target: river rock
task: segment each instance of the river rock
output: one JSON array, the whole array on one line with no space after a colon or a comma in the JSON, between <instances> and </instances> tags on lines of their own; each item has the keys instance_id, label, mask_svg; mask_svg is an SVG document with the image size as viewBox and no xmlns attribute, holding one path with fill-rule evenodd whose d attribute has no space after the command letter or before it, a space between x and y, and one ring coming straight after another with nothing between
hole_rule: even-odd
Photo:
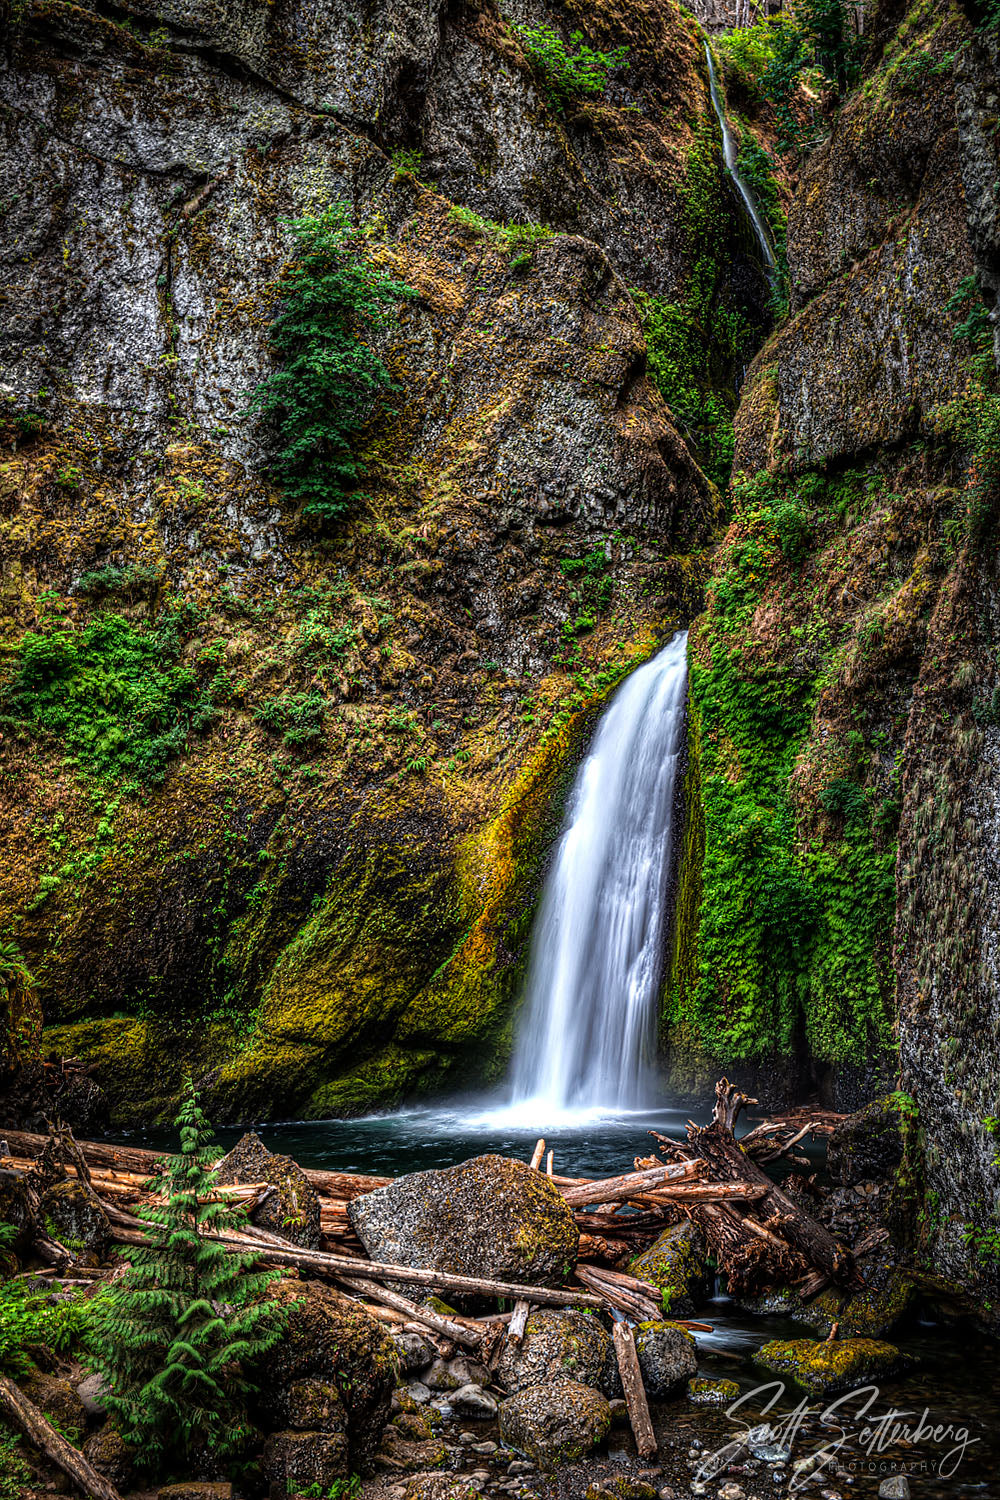
<instances>
[{"instance_id":1,"label":"river rock","mask_svg":"<svg viewBox=\"0 0 1000 1500\"><path fill-rule=\"evenodd\" d=\"M435 1361L436 1351L429 1341L418 1333L406 1331L393 1331L391 1336L399 1355L402 1372L410 1373L427 1368Z\"/></svg>"},{"instance_id":2,"label":"river rock","mask_svg":"<svg viewBox=\"0 0 1000 1500\"><path fill-rule=\"evenodd\" d=\"M350 1202L349 1219L369 1255L376 1260L529 1284L558 1285L573 1271L580 1237L571 1211L550 1179L519 1161L495 1155L483 1155L447 1169L410 1174ZM400 1282L398 1289L409 1295L423 1296L424 1288Z\"/></svg>"},{"instance_id":3,"label":"river rock","mask_svg":"<svg viewBox=\"0 0 1000 1500\"><path fill-rule=\"evenodd\" d=\"M159 1489L156 1500L233 1500L233 1484L228 1481L193 1480L167 1485Z\"/></svg>"},{"instance_id":4,"label":"river rock","mask_svg":"<svg viewBox=\"0 0 1000 1500\"><path fill-rule=\"evenodd\" d=\"M890 1261L866 1256L858 1265L865 1284L863 1289L849 1296L832 1287L804 1306L800 1304L795 1316L825 1337L836 1322L840 1339L860 1338L880 1339L898 1325L912 1307L917 1295L916 1287L912 1279Z\"/></svg>"},{"instance_id":5,"label":"river rock","mask_svg":"<svg viewBox=\"0 0 1000 1500\"><path fill-rule=\"evenodd\" d=\"M772 1341L761 1348L754 1357L757 1364L774 1374L788 1378L813 1396L849 1390L868 1383L875 1383L899 1374L913 1362L891 1344L869 1339L854 1338L823 1343L811 1340Z\"/></svg>"},{"instance_id":6,"label":"river rock","mask_svg":"<svg viewBox=\"0 0 1000 1500\"><path fill-rule=\"evenodd\" d=\"M496 1373L498 1382L510 1393L549 1380L570 1380L598 1387L609 1358L613 1358L611 1337L595 1315L575 1310L544 1310L532 1314L527 1321L522 1341L519 1346L506 1339Z\"/></svg>"},{"instance_id":7,"label":"river rock","mask_svg":"<svg viewBox=\"0 0 1000 1500\"><path fill-rule=\"evenodd\" d=\"M484 1420L491 1420L497 1415L497 1400L477 1383L469 1383L450 1395L449 1400L454 1411L461 1415Z\"/></svg>"},{"instance_id":8,"label":"river rock","mask_svg":"<svg viewBox=\"0 0 1000 1500\"><path fill-rule=\"evenodd\" d=\"M98 1262L104 1257L112 1237L111 1223L103 1206L77 1179L67 1179L54 1183L42 1196L39 1207L39 1215L42 1223L56 1239L74 1254L87 1256Z\"/></svg>"},{"instance_id":9,"label":"river rock","mask_svg":"<svg viewBox=\"0 0 1000 1500\"><path fill-rule=\"evenodd\" d=\"M655 1399L664 1399L678 1390L697 1372L697 1354L695 1340L690 1333L674 1324L662 1321L645 1321L636 1326L635 1344L645 1388L648 1396Z\"/></svg>"},{"instance_id":10,"label":"river rock","mask_svg":"<svg viewBox=\"0 0 1000 1500\"><path fill-rule=\"evenodd\" d=\"M105 1415L105 1398L107 1387L104 1376L99 1372L94 1371L86 1374L75 1386L76 1393L88 1418L99 1419Z\"/></svg>"},{"instance_id":11,"label":"river rock","mask_svg":"<svg viewBox=\"0 0 1000 1500\"><path fill-rule=\"evenodd\" d=\"M266 1182L272 1184L276 1190L250 1214L250 1221L261 1228L275 1232L307 1248L317 1248L320 1240L320 1215L318 1195L298 1164L290 1157L271 1153L257 1134L249 1131L222 1160L217 1170L218 1181L223 1184Z\"/></svg>"},{"instance_id":12,"label":"river rock","mask_svg":"<svg viewBox=\"0 0 1000 1500\"><path fill-rule=\"evenodd\" d=\"M737 1382L726 1379L710 1379L696 1376L688 1381L687 1389L688 1399L695 1404L718 1405L728 1405L740 1396L740 1388Z\"/></svg>"},{"instance_id":13,"label":"river rock","mask_svg":"<svg viewBox=\"0 0 1000 1500\"><path fill-rule=\"evenodd\" d=\"M273 1426L291 1426L293 1416L301 1411L302 1382L317 1382L331 1386L343 1405L352 1468L357 1469L376 1448L387 1419L398 1374L398 1357L393 1343L383 1327L360 1304L343 1297L322 1283L279 1281L271 1292L274 1300L289 1308L285 1334L268 1356L266 1385L261 1398L265 1419ZM328 1455L334 1451L328 1447L321 1450Z\"/></svg>"},{"instance_id":14,"label":"river rock","mask_svg":"<svg viewBox=\"0 0 1000 1500\"><path fill-rule=\"evenodd\" d=\"M475 1475L461 1476L438 1474L423 1474L412 1477L403 1491L403 1500L480 1500L482 1493L480 1482Z\"/></svg>"},{"instance_id":15,"label":"river rock","mask_svg":"<svg viewBox=\"0 0 1000 1500\"><path fill-rule=\"evenodd\" d=\"M708 1293L709 1275L705 1262L705 1242L697 1227L687 1221L669 1226L647 1250L633 1260L629 1268L632 1275L657 1287L667 1297L667 1310L680 1317L693 1315L697 1305Z\"/></svg>"},{"instance_id":16,"label":"river rock","mask_svg":"<svg viewBox=\"0 0 1000 1500\"><path fill-rule=\"evenodd\" d=\"M608 1401L594 1388L575 1381L565 1380L525 1387L499 1404L500 1433L504 1442L526 1454L543 1468L551 1469L562 1463L578 1460L604 1439L611 1425L611 1411Z\"/></svg>"}]
</instances>

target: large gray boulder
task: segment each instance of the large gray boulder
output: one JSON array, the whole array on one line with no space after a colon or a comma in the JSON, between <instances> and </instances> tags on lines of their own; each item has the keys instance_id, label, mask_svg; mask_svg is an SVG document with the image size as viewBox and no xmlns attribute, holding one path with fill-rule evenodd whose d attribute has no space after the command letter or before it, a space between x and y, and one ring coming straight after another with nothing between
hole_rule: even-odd
<instances>
[{"instance_id":1,"label":"large gray boulder","mask_svg":"<svg viewBox=\"0 0 1000 1500\"><path fill-rule=\"evenodd\" d=\"M580 1237L571 1211L549 1178L518 1161L495 1155L483 1155L447 1169L410 1174L351 1202L347 1213L368 1254L375 1260L533 1285L560 1285L574 1269ZM401 1282L398 1288L408 1295L425 1296L426 1288Z\"/></svg>"},{"instance_id":2,"label":"large gray boulder","mask_svg":"<svg viewBox=\"0 0 1000 1500\"><path fill-rule=\"evenodd\" d=\"M500 1404L499 1412L500 1431L504 1442L527 1455L543 1468L551 1469L564 1462L571 1462L581 1458L605 1438L611 1424L611 1407L599 1391L573 1380L527 1386Z\"/></svg>"},{"instance_id":3,"label":"large gray boulder","mask_svg":"<svg viewBox=\"0 0 1000 1500\"><path fill-rule=\"evenodd\" d=\"M635 1343L644 1385L648 1396L654 1399L664 1399L680 1390L697 1373L697 1354L695 1340L691 1334L674 1324L661 1321L649 1321L638 1324L635 1335Z\"/></svg>"},{"instance_id":4,"label":"large gray boulder","mask_svg":"<svg viewBox=\"0 0 1000 1500\"><path fill-rule=\"evenodd\" d=\"M528 1320L520 1346L506 1341L497 1369L498 1382L510 1393L547 1381L571 1379L586 1385L598 1386L611 1353L611 1338L595 1315L573 1310L536 1311Z\"/></svg>"}]
</instances>

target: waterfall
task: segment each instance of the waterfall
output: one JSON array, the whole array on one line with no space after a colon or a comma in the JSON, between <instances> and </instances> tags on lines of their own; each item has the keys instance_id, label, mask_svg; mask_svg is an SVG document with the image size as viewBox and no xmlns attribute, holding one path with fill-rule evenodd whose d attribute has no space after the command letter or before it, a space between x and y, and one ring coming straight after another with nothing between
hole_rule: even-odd
<instances>
[{"instance_id":1,"label":"waterfall","mask_svg":"<svg viewBox=\"0 0 1000 1500\"><path fill-rule=\"evenodd\" d=\"M707 42L705 48L708 70L711 101L719 123L722 135L724 161L743 202L759 243L768 280L773 289L776 285L778 277L778 266L766 227L750 188L739 171L736 145L730 129L720 94L713 59Z\"/></svg>"},{"instance_id":2,"label":"waterfall","mask_svg":"<svg viewBox=\"0 0 1000 1500\"><path fill-rule=\"evenodd\" d=\"M642 1105L653 1049L665 927L665 902L672 843L675 779L683 745L687 634L681 633L619 687L599 722L592 745L578 773L534 931L526 1000L513 1066L513 1107L531 1103L540 1122L570 1108L623 1109Z\"/></svg>"}]
</instances>

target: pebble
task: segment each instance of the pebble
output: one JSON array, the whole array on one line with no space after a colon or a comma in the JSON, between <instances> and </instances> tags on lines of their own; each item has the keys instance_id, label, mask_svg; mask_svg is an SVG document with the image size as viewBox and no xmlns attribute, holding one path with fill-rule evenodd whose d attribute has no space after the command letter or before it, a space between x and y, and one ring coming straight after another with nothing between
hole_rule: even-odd
<instances>
[{"instance_id":1,"label":"pebble","mask_svg":"<svg viewBox=\"0 0 1000 1500\"><path fill-rule=\"evenodd\" d=\"M734 1482L727 1482L720 1487L718 1491L718 1500L745 1500L745 1492L741 1486Z\"/></svg>"},{"instance_id":2,"label":"pebble","mask_svg":"<svg viewBox=\"0 0 1000 1500\"><path fill-rule=\"evenodd\" d=\"M476 1442L476 1437L474 1433L462 1430L457 1437L457 1441L461 1444L467 1446L473 1446Z\"/></svg>"},{"instance_id":3,"label":"pebble","mask_svg":"<svg viewBox=\"0 0 1000 1500\"><path fill-rule=\"evenodd\" d=\"M484 1455L488 1455L496 1453L498 1449L497 1443L490 1440L485 1440L481 1442L473 1442L472 1447L472 1451L478 1454Z\"/></svg>"},{"instance_id":4,"label":"pebble","mask_svg":"<svg viewBox=\"0 0 1000 1500\"><path fill-rule=\"evenodd\" d=\"M534 1471L535 1467L533 1463L523 1460L513 1460L508 1466L507 1473L511 1475L517 1475L530 1473Z\"/></svg>"},{"instance_id":5,"label":"pebble","mask_svg":"<svg viewBox=\"0 0 1000 1500\"><path fill-rule=\"evenodd\" d=\"M880 1500L910 1500L911 1491L906 1475L895 1475L882 1481L879 1487L879 1494Z\"/></svg>"}]
</instances>

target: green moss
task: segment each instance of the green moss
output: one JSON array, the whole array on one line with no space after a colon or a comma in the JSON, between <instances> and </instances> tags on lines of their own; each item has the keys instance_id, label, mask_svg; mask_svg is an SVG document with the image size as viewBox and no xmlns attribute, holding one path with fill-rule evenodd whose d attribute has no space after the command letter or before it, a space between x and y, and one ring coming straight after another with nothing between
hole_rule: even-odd
<instances>
[{"instance_id":1,"label":"green moss","mask_svg":"<svg viewBox=\"0 0 1000 1500\"><path fill-rule=\"evenodd\" d=\"M899 1373L907 1362L895 1346L870 1339L852 1339L817 1342L811 1340L773 1341L762 1347L755 1356L756 1362L767 1370L790 1379L810 1394L816 1395L854 1388L870 1381L878 1381Z\"/></svg>"},{"instance_id":2,"label":"green moss","mask_svg":"<svg viewBox=\"0 0 1000 1500\"><path fill-rule=\"evenodd\" d=\"M696 1303L706 1292L706 1272L704 1247L697 1232L686 1222L666 1229L649 1248L631 1261L630 1274L659 1288L663 1296L664 1307L678 1315L694 1314Z\"/></svg>"},{"instance_id":3,"label":"green moss","mask_svg":"<svg viewBox=\"0 0 1000 1500\"><path fill-rule=\"evenodd\" d=\"M713 1404L728 1405L740 1397L740 1388L737 1382L724 1379L718 1380L696 1377L688 1381L688 1399L697 1404Z\"/></svg>"}]
</instances>

